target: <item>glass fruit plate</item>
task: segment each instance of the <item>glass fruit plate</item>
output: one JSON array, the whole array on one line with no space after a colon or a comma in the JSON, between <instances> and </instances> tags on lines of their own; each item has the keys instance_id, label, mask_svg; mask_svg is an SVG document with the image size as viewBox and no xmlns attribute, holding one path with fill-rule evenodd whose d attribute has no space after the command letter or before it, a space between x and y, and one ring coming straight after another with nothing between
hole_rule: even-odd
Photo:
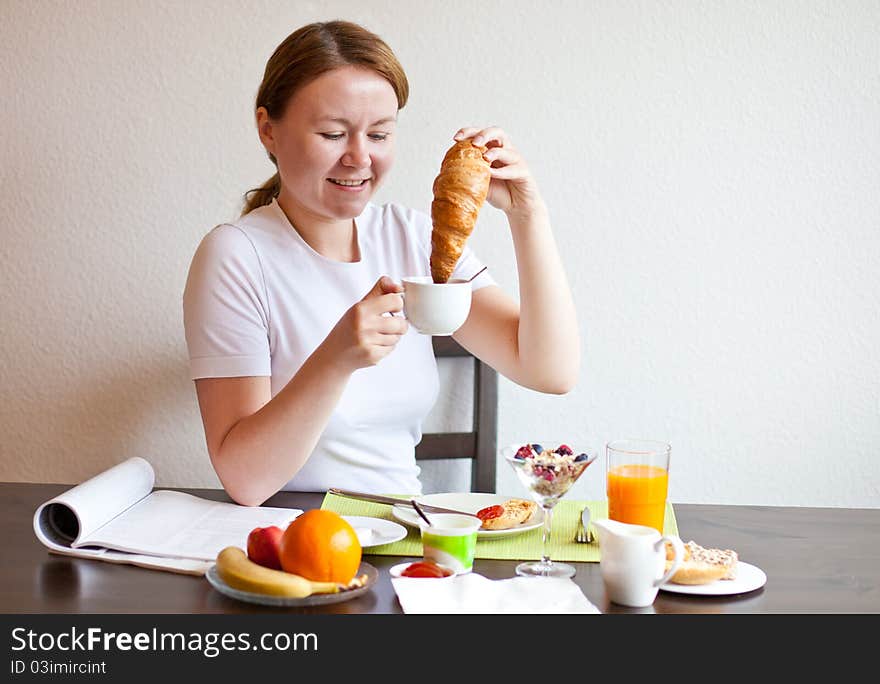
<instances>
[{"instance_id":1,"label":"glass fruit plate","mask_svg":"<svg viewBox=\"0 0 880 684\"><path fill-rule=\"evenodd\" d=\"M222 580L217 572L216 565L211 566L205 576L209 583L219 592L231 598L250 603L280 607L305 607L332 604L350 600L368 592L378 579L378 572L376 568L362 561L355 576L366 575L366 580L363 586L353 589L341 591L337 593L313 594L303 598L283 597L244 591L231 587Z\"/></svg>"}]
</instances>

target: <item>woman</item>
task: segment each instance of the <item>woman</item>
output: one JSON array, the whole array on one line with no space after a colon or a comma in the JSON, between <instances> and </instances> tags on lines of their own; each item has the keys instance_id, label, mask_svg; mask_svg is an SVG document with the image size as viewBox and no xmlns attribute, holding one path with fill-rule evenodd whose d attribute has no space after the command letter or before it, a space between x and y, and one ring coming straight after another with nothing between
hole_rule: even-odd
<instances>
[{"instance_id":1,"label":"woman","mask_svg":"<svg viewBox=\"0 0 880 684\"><path fill-rule=\"evenodd\" d=\"M278 173L251 195L239 221L215 227L203 240L194 256L184 294L184 319L191 366L212 464L230 497L243 505L257 505L279 490L318 491L334 486L374 492L421 493L413 449L421 437L421 423L436 399L439 383L430 338L410 329L402 316L401 277L429 274L431 218L393 203L380 207L368 202L391 169L394 157L396 117L409 96L407 78L392 51L379 37L354 24L337 21L303 26L281 43L268 62L256 102L257 132ZM514 382L541 392L565 393L574 385L579 365L579 343L574 309L543 202L527 166L502 129L464 127L453 136L487 146L492 178L487 201L507 214L516 254L520 288L519 305L499 288L486 271L473 281L472 309L467 320L454 336L460 344ZM467 247L452 276L469 278L483 266Z\"/></svg>"}]
</instances>

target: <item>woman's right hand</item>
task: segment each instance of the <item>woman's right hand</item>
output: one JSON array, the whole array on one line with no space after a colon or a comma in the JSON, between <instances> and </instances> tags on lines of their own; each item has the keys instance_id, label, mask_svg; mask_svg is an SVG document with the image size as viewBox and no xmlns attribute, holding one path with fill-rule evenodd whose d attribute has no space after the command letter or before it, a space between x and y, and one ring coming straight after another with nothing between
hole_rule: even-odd
<instances>
[{"instance_id":1,"label":"woman's right hand","mask_svg":"<svg viewBox=\"0 0 880 684\"><path fill-rule=\"evenodd\" d=\"M353 371L359 368L375 365L390 353L408 328L408 323L405 318L392 315L403 310L402 287L387 276L382 276L364 298L348 309L332 330L322 345L333 361Z\"/></svg>"}]
</instances>

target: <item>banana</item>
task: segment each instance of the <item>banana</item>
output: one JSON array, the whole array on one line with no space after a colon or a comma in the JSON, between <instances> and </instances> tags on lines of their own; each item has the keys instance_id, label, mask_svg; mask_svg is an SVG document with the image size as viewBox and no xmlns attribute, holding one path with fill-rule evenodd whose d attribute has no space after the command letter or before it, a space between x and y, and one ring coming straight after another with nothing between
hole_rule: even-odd
<instances>
[{"instance_id":1,"label":"banana","mask_svg":"<svg viewBox=\"0 0 880 684\"><path fill-rule=\"evenodd\" d=\"M265 567L251 561L244 550L237 547L231 546L223 549L216 558L216 567L220 578L230 586L239 590L282 597L303 598L316 593L338 593L341 586L333 582L315 582L298 575Z\"/></svg>"}]
</instances>

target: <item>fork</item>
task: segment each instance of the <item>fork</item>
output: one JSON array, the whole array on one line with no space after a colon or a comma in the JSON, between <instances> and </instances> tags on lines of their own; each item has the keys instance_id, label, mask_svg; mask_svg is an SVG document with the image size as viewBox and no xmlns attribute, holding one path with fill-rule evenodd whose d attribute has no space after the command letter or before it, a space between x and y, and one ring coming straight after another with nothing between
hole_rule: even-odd
<instances>
[{"instance_id":1,"label":"fork","mask_svg":"<svg viewBox=\"0 0 880 684\"><path fill-rule=\"evenodd\" d=\"M578 525L575 537L575 541L578 543L592 543L593 539L592 533L589 527L590 513L589 508L585 506L580 515L578 521Z\"/></svg>"}]
</instances>

